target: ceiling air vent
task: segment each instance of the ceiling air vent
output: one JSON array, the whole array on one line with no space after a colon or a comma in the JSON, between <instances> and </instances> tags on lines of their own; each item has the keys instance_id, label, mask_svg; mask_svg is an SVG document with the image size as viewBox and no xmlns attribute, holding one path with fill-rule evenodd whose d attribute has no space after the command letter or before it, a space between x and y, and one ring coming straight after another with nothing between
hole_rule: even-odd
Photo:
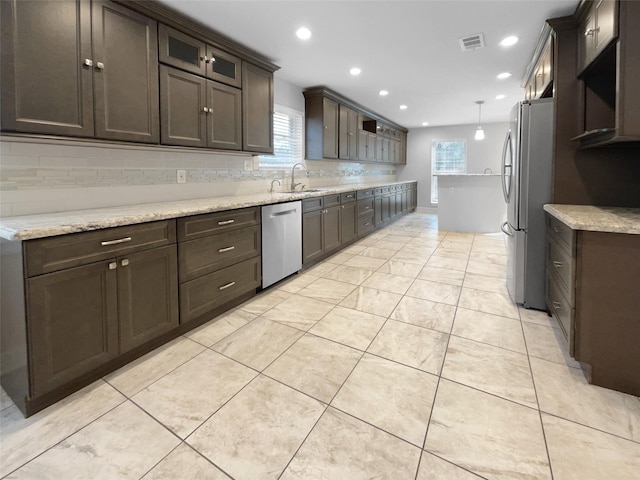
<instances>
[{"instance_id":1,"label":"ceiling air vent","mask_svg":"<svg viewBox=\"0 0 640 480\"><path fill-rule=\"evenodd\" d=\"M459 41L462 51L467 51L485 47L484 37L482 33L479 34L476 34L459 39Z\"/></svg>"}]
</instances>

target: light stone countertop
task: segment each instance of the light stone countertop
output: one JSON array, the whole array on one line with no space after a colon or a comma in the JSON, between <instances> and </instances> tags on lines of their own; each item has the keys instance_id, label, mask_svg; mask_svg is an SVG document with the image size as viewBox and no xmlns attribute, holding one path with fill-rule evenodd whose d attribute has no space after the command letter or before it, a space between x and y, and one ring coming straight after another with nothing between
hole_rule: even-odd
<instances>
[{"instance_id":1,"label":"light stone countertop","mask_svg":"<svg viewBox=\"0 0 640 480\"><path fill-rule=\"evenodd\" d=\"M432 176L445 177L490 177L501 176L501 173L437 173Z\"/></svg>"},{"instance_id":2,"label":"light stone countertop","mask_svg":"<svg viewBox=\"0 0 640 480\"><path fill-rule=\"evenodd\" d=\"M603 207L583 205L545 204L544 210L574 230L580 230L615 233L636 234L640 234L640 208L610 207Z\"/></svg>"},{"instance_id":3,"label":"light stone countertop","mask_svg":"<svg viewBox=\"0 0 640 480\"><path fill-rule=\"evenodd\" d=\"M26 240L107 228L208 213L219 211L286 202L330 194L377 187L416 182L412 181L352 184L318 188L317 192L293 193L270 193L215 197L113 207L81 210L23 216L9 217L0 219L0 238L13 241Z\"/></svg>"}]
</instances>

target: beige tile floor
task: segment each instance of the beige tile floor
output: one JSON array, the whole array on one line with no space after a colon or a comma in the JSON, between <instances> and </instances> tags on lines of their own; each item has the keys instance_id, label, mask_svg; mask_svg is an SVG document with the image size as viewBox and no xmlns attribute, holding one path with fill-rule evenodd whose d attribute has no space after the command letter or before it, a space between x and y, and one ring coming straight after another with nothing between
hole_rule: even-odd
<instances>
[{"instance_id":1,"label":"beige tile floor","mask_svg":"<svg viewBox=\"0 0 640 480\"><path fill-rule=\"evenodd\" d=\"M589 385L575 361L567 355L555 324L544 313L520 309L509 300L505 287L506 255L502 236L438 231L436 215L413 213L304 272L274 286L240 307L177 339L26 420L2 391L0 434L0 479L174 479L389 479L398 480L469 479L640 479L640 398Z\"/></svg>"}]
</instances>

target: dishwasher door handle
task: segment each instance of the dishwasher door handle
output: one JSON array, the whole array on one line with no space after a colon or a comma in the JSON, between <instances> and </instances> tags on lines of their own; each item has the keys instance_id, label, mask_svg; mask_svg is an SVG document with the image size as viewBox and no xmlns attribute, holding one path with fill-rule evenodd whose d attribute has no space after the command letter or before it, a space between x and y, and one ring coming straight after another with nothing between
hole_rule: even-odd
<instances>
[{"instance_id":1,"label":"dishwasher door handle","mask_svg":"<svg viewBox=\"0 0 640 480\"><path fill-rule=\"evenodd\" d=\"M296 213L297 210L295 209L291 209L293 210L288 210L271 214L271 217L281 216L286 215L288 215Z\"/></svg>"}]
</instances>

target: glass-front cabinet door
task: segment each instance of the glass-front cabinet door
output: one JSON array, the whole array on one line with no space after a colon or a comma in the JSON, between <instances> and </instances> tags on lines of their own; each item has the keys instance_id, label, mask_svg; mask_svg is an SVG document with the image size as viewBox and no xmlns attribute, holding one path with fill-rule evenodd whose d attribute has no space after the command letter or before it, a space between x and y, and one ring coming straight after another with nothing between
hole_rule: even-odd
<instances>
[{"instance_id":1,"label":"glass-front cabinet door","mask_svg":"<svg viewBox=\"0 0 640 480\"><path fill-rule=\"evenodd\" d=\"M160 23L159 28L159 61L164 63L189 72L203 76L206 75L207 56L205 43L165 25Z\"/></svg>"},{"instance_id":2,"label":"glass-front cabinet door","mask_svg":"<svg viewBox=\"0 0 640 480\"><path fill-rule=\"evenodd\" d=\"M241 60L237 57L207 44L207 60L208 64L206 76L210 79L236 87L240 88L242 79L241 76Z\"/></svg>"}]
</instances>

